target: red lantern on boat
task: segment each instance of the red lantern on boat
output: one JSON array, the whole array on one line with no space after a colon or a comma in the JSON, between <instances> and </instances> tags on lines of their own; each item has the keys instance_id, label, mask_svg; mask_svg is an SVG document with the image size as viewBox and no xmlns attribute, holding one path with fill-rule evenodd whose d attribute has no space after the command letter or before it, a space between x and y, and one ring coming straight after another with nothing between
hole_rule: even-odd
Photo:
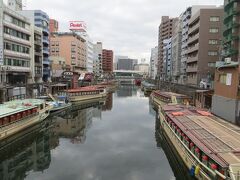
<instances>
[{"instance_id":1,"label":"red lantern on boat","mask_svg":"<svg viewBox=\"0 0 240 180\"><path fill-rule=\"evenodd\" d=\"M208 156L204 155L202 158L203 161L208 161Z\"/></svg>"},{"instance_id":2,"label":"red lantern on boat","mask_svg":"<svg viewBox=\"0 0 240 180\"><path fill-rule=\"evenodd\" d=\"M13 115L10 116L10 120L11 122L15 121L15 116Z\"/></svg>"},{"instance_id":3,"label":"red lantern on boat","mask_svg":"<svg viewBox=\"0 0 240 180\"><path fill-rule=\"evenodd\" d=\"M190 144L190 148L192 148L194 145L195 144L191 142Z\"/></svg>"},{"instance_id":4,"label":"red lantern on boat","mask_svg":"<svg viewBox=\"0 0 240 180\"><path fill-rule=\"evenodd\" d=\"M24 112L26 111L22 112L22 117L24 118L26 116L26 112Z\"/></svg>"},{"instance_id":5,"label":"red lantern on boat","mask_svg":"<svg viewBox=\"0 0 240 180\"><path fill-rule=\"evenodd\" d=\"M200 149L199 148L195 148L195 151L196 153L200 153Z\"/></svg>"},{"instance_id":6,"label":"red lantern on boat","mask_svg":"<svg viewBox=\"0 0 240 180\"><path fill-rule=\"evenodd\" d=\"M211 164L211 169L216 170L217 170L217 165L215 164Z\"/></svg>"}]
</instances>

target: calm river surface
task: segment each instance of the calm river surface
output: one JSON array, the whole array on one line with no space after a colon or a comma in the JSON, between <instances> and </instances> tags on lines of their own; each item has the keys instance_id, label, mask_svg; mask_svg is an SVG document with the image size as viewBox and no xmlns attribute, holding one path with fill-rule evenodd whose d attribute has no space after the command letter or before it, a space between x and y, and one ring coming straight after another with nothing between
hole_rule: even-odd
<instances>
[{"instance_id":1,"label":"calm river surface","mask_svg":"<svg viewBox=\"0 0 240 180\"><path fill-rule=\"evenodd\" d=\"M141 91L135 87L129 86L122 86L114 93L109 95L105 104L97 103L92 103L73 108L65 113L51 117L43 123L7 141L1 142L0 157L0 179L16 179L39 180L158 180L187 179L185 171L178 159L170 149L168 144L159 131L158 122L154 111L149 104L149 99L143 95Z\"/></svg>"}]
</instances>

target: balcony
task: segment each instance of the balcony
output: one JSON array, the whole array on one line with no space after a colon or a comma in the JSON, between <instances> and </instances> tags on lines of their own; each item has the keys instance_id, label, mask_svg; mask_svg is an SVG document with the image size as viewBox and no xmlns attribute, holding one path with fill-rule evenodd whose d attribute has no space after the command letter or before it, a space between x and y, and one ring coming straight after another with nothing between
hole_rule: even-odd
<instances>
[{"instance_id":1,"label":"balcony","mask_svg":"<svg viewBox=\"0 0 240 180\"><path fill-rule=\"evenodd\" d=\"M5 20L3 21L4 25L5 25L10 28L14 29L20 32L22 32L26 34L31 35L31 34L30 30L26 29L22 27L20 27Z\"/></svg>"},{"instance_id":2,"label":"balcony","mask_svg":"<svg viewBox=\"0 0 240 180\"><path fill-rule=\"evenodd\" d=\"M187 63L197 62L198 60L198 56L191 56L193 57L188 57L187 59Z\"/></svg>"},{"instance_id":3,"label":"balcony","mask_svg":"<svg viewBox=\"0 0 240 180\"><path fill-rule=\"evenodd\" d=\"M13 51L8 50L4 50L4 55L14 57L20 58L29 59L31 58L29 54L21 53Z\"/></svg>"},{"instance_id":4,"label":"balcony","mask_svg":"<svg viewBox=\"0 0 240 180\"><path fill-rule=\"evenodd\" d=\"M30 41L25 40L20 38L18 38L14 36L12 36L8 34L4 34L4 39L8 40L22 44L26 45L27 46L31 46L31 45Z\"/></svg>"},{"instance_id":5,"label":"balcony","mask_svg":"<svg viewBox=\"0 0 240 180\"><path fill-rule=\"evenodd\" d=\"M43 47L43 53L45 54L49 54L49 48Z\"/></svg>"},{"instance_id":6,"label":"balcony","mask_svg":"<svg viewBox=\"0 0 240 180\"><path fill-rule=\"evenodd\" d=\"M188 34L190 35L194 33L195 31L199 30L200 24L201 23L197 23L197 24L190 28L189 27Z\"/></svg>"},{"instance_id":7,"label":"balcony","mask_svg":"<svg viewBox=\"0 0 240 180\"><path fill-rule=\"evenodd\" d=\"M188 47L187 54L192 53L196 51L198 51L199 47L199 43L198 43L193 46Z\"/></svg>"},{"instance_id":8,"label":"balcony","mask_svg":"<svg viewBox=\"0 0 240 180\"><path fill-rule=\"evenodd\" d=\"M43 36L43 40L42 38L43 43L48 44L49 44L49 38L45 36Z\"/></svg>"},{"instance_id":9,"label":"balcony","mask_svg":"<svg viewBox=\"0 0 240 180\"><path fill-rule=\"evenodd\" d=\"M50 65L50 60L48 58L44 58L43 60L43 64L46 65Z\"/></svg>"},{"instance_id":10,"label":"balcony","mask_svg":"<svg viewBox=\"0 0 240 180\"><path fill-rule=\"evenodd\" d=\"M199 38L199 34L194 35L193 37L189 37L188 42L188 44L192 44L191 43L198 40Z\"/></svg>"},{"instance_id":11,"label":"balcony","mask_svg":"<svg viewBox=\"0 0 240 180\"><path fill-rule=\"evenodd\" d=\"M229 35L227 38L226 36L225 43L228 43L232 41L236 41L239 40L239 36L235 35Z\"/></svg>"},{"instance_id":12,"label":"balcony","mask_svg":"<svg viewBox=\"0 0 240 180\"><path fill-rule=\"evenodd\" d=\"M238 54L238 50L234 49L230 49L226 52L226 56L230 56L237 55Z\"/></svg>"},{"instance_id":13,"label":"balcony","mask_svg":"<svg viewBox=\"0 0 240 180\"><path fill-rule=\"evenodd\" d=\"M198 70L196 69L198 69L197 66L195 67L188 66L186 70L187 73L197 73Z\"/></svg>"},{"instance_id":14,"label":"balcony","mask_svg":"<svg viewBox=\"0 0 240 180\"><path fill-rule=\"evenodd\" d=\"M238 0L225 0L224 3L225 7L224 5L224 10L227 11L231 6L231 4L232 6L234 2L238 2Z\"/></svg>"}]
</instances>

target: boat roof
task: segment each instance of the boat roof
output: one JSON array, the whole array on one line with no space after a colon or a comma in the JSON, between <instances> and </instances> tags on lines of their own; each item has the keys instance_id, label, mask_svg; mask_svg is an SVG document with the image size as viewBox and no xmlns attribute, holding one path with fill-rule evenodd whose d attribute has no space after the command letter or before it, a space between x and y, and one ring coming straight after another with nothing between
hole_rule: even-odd
<instances>
[{"instance_id":1,"label":"boat roof","mask_svg":"<svg viewBox=\"0 0 240 180\"><path fill-rule=\"evenodd\" d=\"M215 116L208 111L189 106L179 105L164 105L163 110L166 114L188 137L195 145L216 162L223 167L228 167L229 165L236 164L240 165L240 127L229 123Z\"/></svg>"},{"instance_id":2,"label":"boat roof","mask_svg":"<svg viewBox=\"0 0 240 180\"><path fill-rule=\"evenodd\" d=\"M87 92L99 90L102 88L105 88L101 86L87 86L85 87L81 87L73 89L69 89L65 91L71 93L78 92Z\"/></svg>"},{"instance_id":3,"label":"boat roof","mask_svg":"<svg viewBox=\"0 0 240 180\"><path fill-rule=\"evenodd\" d=\"M154 84L149 83L145 81L143 81L142 84L143 86L150 87L156 87L156 85Z\"/></svg>"},{"instance_id":4,"label":"boat roof","mask_svg":"<svg viewBox=\"0 0 240 180\"><path fill-rule=\"evenodd\" d=\"M13 114L19 113L23 111L32 109L36 107L37 107L37 105L43 104L45 101L37 99L27 99L23 100L16 100L7 102L1 105L0 106L0 118L1 118L12 115Z\"/></svg>"},{"instance_id":5,"label":"boat roof","mask_svg":"<svg viewBox=\"0 0 240 180\"><path fill-rule=\"evenodd\" d=\"M176 93L172 92L162 91L158 90L153 92L156 93L154 94L161 96L163 96L167 98L172 98L170 97L175 96L177 98L191 98L186 95Z\"/></svg>"}]
</instances>

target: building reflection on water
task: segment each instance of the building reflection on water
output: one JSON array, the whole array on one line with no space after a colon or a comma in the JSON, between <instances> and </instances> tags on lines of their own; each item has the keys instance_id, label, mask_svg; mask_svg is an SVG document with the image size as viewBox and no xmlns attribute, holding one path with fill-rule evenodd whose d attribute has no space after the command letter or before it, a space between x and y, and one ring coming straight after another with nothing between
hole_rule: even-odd
<instances>
[{"instance_id":1,"label":"building reflection on water","mask_svg":"<svg viewBox=\"0 0 240 180\"><path fill-rule=\"evenodd\" d=\"M43 171L48 169L51 161L51 157L50 150L52 148L50 142L50 136L51 132L49 128L43 127L45 128L39 128L35 126L30 129L32 131L28 131L28 134L23 134L23 133L15 135L13 140L12 137L12 142L7 140L7 145L1 146L0 151L0 179L5 180L11 179L15 179L22 180L27 176L27 172L33 171L37 172L38 171Z\"/></svg>"},{"instance_id":2,"label":"building reflection on water","mask_svg":"<svg viewBox=\"0 0 240 180\"><path fill-rule=\"evenodd\" d=\"M102 109L100 105L98 104L89 104L89 106L81 106L75 107L71 110L61 116L55 116L54 119L54 134L59 137L61 138L65 138L70 139L71 143L75 144L84 143L86 139L86 134L88 130L92 125L93 116L94 117L101 118Z\"/></svg>"},{"instance_id":3,"label":"building reflection on water","mask_svg":"<svg viewBox=\"0 0 240 180\"><path fill-rule=\"evenodd\" d=\"M138 87L131 85L126 85L128 86L124 85L126 86L121 86L117 89L116 94L117 97L128 97L137 96L137 93Z\"/></svg>"},{"instance_id":4,"label":"building reflection on water","mask_svg":"<svg viewBox=\"0 0 240 180\"><path fill-rule=\"evenodd\" d=\"M49 168L51 160L51 155L50 150L56 148L59 144L59 138L69 138L72 143L84 143L86 139L86 134L88 130L92 125L92 121L93 117L99 118L103 115L101 115L102 108L98 103L80 106L78 110L76 106L73 111L67 111L63 114L58 117L54 116L47 119L44 122L30 128L24 132L17 134L12 138L0 143L0 179L3 180L15 179L22 180L26 178L28 172L32 171L37 172L41 172Z\"/></svg>"},{"instance_id":5,"label":"building reflection on water","mask_svg":"<svg viewBox=\"0 0 240 180\"><path fill-rule=\"evenodd\" d=\"M102 111L111 111L113 106L113 93L109 93L106 98L105 104L102 106Z\"/></svg>"}]
</instances>

